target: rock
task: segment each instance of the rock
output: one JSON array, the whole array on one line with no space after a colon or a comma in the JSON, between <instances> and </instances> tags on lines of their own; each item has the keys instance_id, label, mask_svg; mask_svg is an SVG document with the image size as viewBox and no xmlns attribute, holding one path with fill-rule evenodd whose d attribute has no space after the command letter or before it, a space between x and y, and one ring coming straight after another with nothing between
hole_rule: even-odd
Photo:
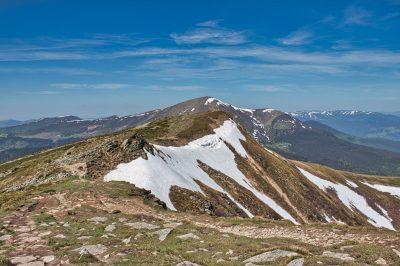
<instances>
[{"instance_id":1,"label":"rock","mask_svg":"<svg viewBox=\"0 0 400 266\"><path fill-rule=\"evenodd\" d=\"M329 251L324 251L322 255L322 256L327 257L335 258L338 259L346 261L352 261L356 260L354 258L349 256L349 254L345 253L337 253Z\"/></svg>"},{"instance_id":2,"label":"rock","mask_svg":"<svg viewBox=\"0 0 400 266\"><path fill-rule=\"evenodd\" d=\"M65 239L66 237L66 236L62 234L59 234L53 237L56 238Z\"/></svg>"},{"instance_id":3,"label":"rock","mask_svg":"<svg viewBox=\"0 0 400 266\"><path fill-rule=\"evenodd\" d=\"M226 255L232 255L233 254L233 250L229 249L226 253Z\"/></svg>"},{"instance_id":4,"label":"rock","mask_svg":"<svg viewBox=\"0 0 400 266\"><path fill-rule=\"evenodd\" d=\"M223 259L221 258L217 260L217 263L227 262Z\"/></svg>"},{"instance_id":5,"label":"rock","mask_svg":"<svg viewBox=\"0 0 400 266\"><path fill-rule=\"evenodd\" d=\"M50 231L45 231L47 232L43 232L38 235L40 237L42 237L50 235L52 232Z\"/></svg>"},{"instance_id":6,"label":"rock","mask_svg":"<svg viewBox=\"0 0 400 266\"><path fill-rule=\"evenodd\" d=\"M165 240L168 235L170 234L173 229L174 228L167 228L159 230L153 233L156 234L159 236L159 239L161 242Z\"/></svg>"},{"instance_id":7,"label":"rock","mask_svg":"<svg viewBox=\"0 0 400 266\"><path fill-rule=\"evenodd\" d=\"M196 235L192 233L187 233L189 234L180 235L176 237L182 240L194 239L199 240L200 238Z\"/></svg>"},{"instance_id":8,"label":"rock","mask_svg":"<svg viewBox=\"0 0 400 266\"><path fill-rule=\"evenodd\" d=\"M32 262L24 263L17 265L20 266L43 266L45 265L44 262L40 261L34 261Z\"/></svg>"},{"instance_id":9,"label":"rock","mask_svg":"<svg viewBox=\"0 0 400 266\"><path fill-rule=\"evenodd\" d=\"M177 266L201 266L201 265L188 261L184 261L182 262L175 265Z\"/></svg>"},{"instance_id":10,"label":"rock","mask_svg":"<svg viewBox=\"0 0 400 266\"><path fill-rule=\"evenodd\" d=\"M31 255L27 256L23 256L15 257L11 258L10 262L13 264L21 264L31 262L36 260L36 257L35 257Z\"/></svg>"},{"instance_id":11,"label":"rock","mask_svg":"<svg viewBox=\"0 0 400 266\"><path fill-rule=\"evenodd\" d=\"M134 229L146 229L151 230L159 228L159 226L143 222L135 222L133 223L125 223L125 225L126 225L133 228Z\"/></svg>"},{"instance_id":12,"label":"rock","mask_svg":"<svg viewBox=\"0 0 400 266\"><path fill-rule=\"evenodd\" d=\"M176 228L181 225L183 224L179 222L171 222L169 223L163 224L163 227L168 228Z\"/></svg>"},{"instance_id":13,"label":"rock","mask_svg":"<svg viewBox=\"0 0 400 266\"><path fill-rule=\"evenodd\" d=\"M393 248L392 250L399 258L400 256L400 251L398 251L398 250Z\"/></svg>"},{"instance_id":14,"label":"rock","mask_svg":"<svg viewBox=\"0 0 400 266\"><path fill-rule=\"evenodd\" d=\"M113 224L111 224L109 225L105 228L106 233L107 232L113 232L116 228L117 227Z\"/></svg>"},{"instance_id":15,"label":"rock","mask_svg":"<svg viewBox=\"0 0 400 266\"><path fill-rule=\"evenodd\" d=\"M131 241L131 235L130 237L122 240L122 243L127 244L129 244Z\"/></svg>"},{"instance_id":16,"label":"rock","mask_svg":"<svg viewBox=\"0 0 400 266\"><path fill-rule=\"evenodd\" d=\"M86 240L91 238L91 236L82 236L77 238L79 240Z\"/></svg>"},{"instance_id":17,"label":"rock","mask_svg":"<svg viewBox=\"0 0 400 266\"><path fill-rule=\"evenodd\" d=\"M304 258L297 258L299 259L295 259L291 261L286 265L288 266L302 266L304 263Z\"/></svg>"},{"instance_id":18,"label":"rock","mask_svg":"<svg viewBox=\"0 0 400 266\"><path fill-rule=\"evenodd\" d=\"M50 255L42 257L42 261L45 263L49 263L55 260L55 256L53 255Z\"/></svg>"},{"instance_id":19,"label":"rock","mask_svg":"<svg viewBox=\"0 0 400 266\"><path fill-rule=\"evenodd\" d=\"M213 259L214 257L224 254L222 252L217 252L213 254L212 257Z\"/></svg>"},{"instance_id":20,"label":"rock","mask_svg":"<svg viewBox=\"0 0 400 266\"><path fill-rule=\"evenodd\" d=\"M75 251L77 251L80 255L85 254L98 255L106 252L107 251L107 247L101 244L96 244L98 245L86 245L74 250Z\"/></svg>"},{"instance_id":21,"label":"rock","mask_svg":"<svg viewBox=\"0 0 400 266\"><path fill-rule=\"evenodd\" d=\"M119 221L119 222L123 223L127 221L128 219L123 217L118 219Z\"/></svg>"},{"instance_id":22,"label":"rock","mask_svg":"<svg viewBox=\"0 0 400 266\"><path fill-rule=\"evenodd\" d=\"M378 265L387 265L387 263L385 259L381 257L380 257L374 262Z\"/></svg>"},{"instance_id":23,"label":"rock","mask_svg":"<svg viewBox=\"0 0 400 266\"><path fill-rule=\"evenodd\" d=\"M279 258L282 257L290 257L300 255L297 253L278 249L273 251L265 252L263 253L252 257L245 260L244 262L247 263L261 263L274 261Z\"/></svg>"},{"instance_id":24,"label":"rock","mask_svg":"<svg viewBox=\"0 0 400 266\"><path fill-rule=\"evenodd\" d=\"M96 224L97 224L107 221L107 217L93 217L89 219L86 221L93 222Z\"/></svg>"},{"instance_id":25,"label":"rock","mask_svg":"<svg viewBox=\"0 0 400 266\"><path fill-rule=\"evenodd\" d=\"M42 238L38 237L30 236L32 237L24 238L22 241L22 242L29 243L37 242L41 240L41 239Z\"/></svg>"},{"instance_id":26,"label":"rock","mask_svg":"<svg viewBox=\"0 0 400 266\"><path fill-rule=\"evenodd\" d=\"M0 241L7 241L11 239L11 235L4 235L0 236Z\"/></svg>"}]
</instances>

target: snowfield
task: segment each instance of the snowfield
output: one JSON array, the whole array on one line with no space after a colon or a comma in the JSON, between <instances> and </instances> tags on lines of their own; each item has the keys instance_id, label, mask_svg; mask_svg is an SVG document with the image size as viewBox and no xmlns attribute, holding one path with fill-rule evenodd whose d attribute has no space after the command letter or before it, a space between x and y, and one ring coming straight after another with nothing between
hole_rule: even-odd
<instances>
[{"instance_id":1,"label":"snowfield","mask_svg":"<svg viewBox=\"0 0 400 266\"><path fill-rule=\"evenodd\" d=\"M398 198L400 198L400 187L389 186L385 185L377 184L372 184L364 182L362 183L364 184L375 189L379 191L388 193Z\"/></svg>"},{"instance_id":2,"label":"snowfield","mask_svg":"<svg viewBox=\"0 0 400 266\"><path fill-rule=\"evenodd\" d=\"M378 206L382 211L385 215L384 216L377 212L369 205L364 197L358 194L349 188L349 187L342 184L336 184L330 181L321 178L314 175L303 169L298 168L303 175L313 183L318 186L321 190L326 191L327 188L331 188L335 190L338 197L344 205L353 211L357 210L366 216L371 224L377 227L383 227L388 229L395 230L391 222L392 222L386 211L382 207L378 205ZM328 223L330 221L327 219Z\"/></svg>"},{"instance_id":3,"label":"snowfield","mask_svg":"<svg viewBox=\"0 0 400 266\"><path fill-rule=\"evenodd\" d=\"M138 187L151 190L154 195L167 204L168 209L176 210L169 197L170 189L172 186L176 186L205 194L194 180L197 180L210 187L220 192L224 193L244 211L249 217L253 217L252 213L239 203L226 191L221 187L205 172L199 166L198 160L231 178L241 186L250 191L259 199L271 208L283 218L291 221L297 224L296 220L273 200L253 187L250 182L246 177L238 168L235 161L235 155L224 142L229 143L240 156L244 157L248 156L240 141L246 139L232 120L226 120L222 126L214 130L215 134L207 135L184 146L178 147L167 147L158 145L154 145L156 150L154 155L147 153L148 159L139 158L128 163L118 165L116 169L108 173L104 178L105 181L125 181L134 184Z\"/></svg>"}]
</instances>

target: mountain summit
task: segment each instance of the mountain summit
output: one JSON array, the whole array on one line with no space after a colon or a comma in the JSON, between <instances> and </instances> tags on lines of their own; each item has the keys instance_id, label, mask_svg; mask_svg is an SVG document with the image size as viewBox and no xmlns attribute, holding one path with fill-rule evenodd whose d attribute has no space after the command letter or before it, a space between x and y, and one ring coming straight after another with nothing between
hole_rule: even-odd
<instances>
[{"instance_id":1,"label":"mountain summit","mask_svg":"<svg viewBox=\"0 0 400 266\"><path fill-rule=\"evenodd\" d=\"M0 136L7 136L0 139L0 144L4 142L5 149L0 150L0 160L8 160L23 154L24 149L28 152L39 150L41 144L46 148L93 136L110 133L140 125L163 118L177 116L184 116L206 112L221 111L230 115L234 121L243 127L261 144L291 159L315 162L339 169L373 174L390 175L400 175L398 164L400 160L400 153L359 145L338 137L330 131L322 127L313 127L283 112L269 108L257 109L240 108L212 97L207 96L186 101L164 109L151 111L139 114L121 117L113 116L107 118L91 120L85 120L75 117L46 118L23 125L0 129Z\"/></svg>"}]
</instances>

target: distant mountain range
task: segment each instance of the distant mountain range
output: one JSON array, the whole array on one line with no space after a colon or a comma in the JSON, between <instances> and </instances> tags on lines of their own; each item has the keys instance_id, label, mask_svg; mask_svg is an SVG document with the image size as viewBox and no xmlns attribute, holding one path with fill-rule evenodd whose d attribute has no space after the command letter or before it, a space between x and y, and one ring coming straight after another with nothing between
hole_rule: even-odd
<instances>
[{"instance_id":1,"label":"distant mountain range","mask_svg":"<svg viewBox=\"0 0 400 266\"><path fill-rule=\"evenodd\" d=\"M10 119L8 120L4 120L0 121L0 128L14 126L20 125L26 123L30 121L22 121Z\"/></svg>"},{"instance_id":2,"label":"distant mountain range","mask_svg":"<svg viewBox=\"0 0 400 266\"><path fill-rule=\"evenodd\" d=\"M302 111L289 113L290 115L303 121L313 120L324 124L342 132L358 137L365 138L382 138L396 141L400 141L400 117L393 115L375 112L355 111L345 111L340 110L336 111Z\"/></svg>"},{"instance_id":3,"label":"distant mountain range","mask_svg":"<svg viewBox=\"0 0 400 266\"><path fill-rule=\"evenodd\" d=\"M223 111L229 115L252 135L259 143L284 155L288 158L319 163L340 169L374 174L391 175L400 175L400 153L379 149L362 145L356 144L345 137L339 137L335 130L303 122L295 117L303 117L296 113L294 117L283 112L269 108L257 109L240 108L211 97L195 98L161 110L155 110L135 115L119 117L115 116L92 120L86 120L73 116L40 119L25 124L0 129L0 161L5 161L31 152L93 136L110 133L137 126L166 117L183 116L198 113L217 111ZM352 113L343 113L342 116L354 116L358 112ZM39 144L45 140L42 149Z\"/></svg>"}]
</instances>

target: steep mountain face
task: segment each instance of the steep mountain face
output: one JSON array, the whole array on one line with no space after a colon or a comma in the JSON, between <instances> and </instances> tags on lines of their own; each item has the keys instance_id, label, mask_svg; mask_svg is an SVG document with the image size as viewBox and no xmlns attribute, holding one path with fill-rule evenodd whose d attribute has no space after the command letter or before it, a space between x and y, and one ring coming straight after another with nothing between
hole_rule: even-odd
<instances>
[{"instance_id":1,"label":"steep mountain face","mask_svg":"<svg viewBox=\"0 0 400 266\"><path fill-rule=\"evenodd\" d=\"M354 111L343 111L339 110L337 111L302 111L290 113L293 116L303 121L312 120L320 122L342 132L359 137L366 138L382 138L396 141L400 141L400 117L394 115L384 114L376 112Z\"/></svg>"},{"instance_id":2,"label":"steep mountain face","mask_svg":"<svg viewBox=\"0 0 400 266\"><path fill-rule=\"evenodd\" d=\"M0 165L0 189L5 193L11 193L34 185L45 184L78 176L83 179L90 179L96 182L126 181L140 188L151 191L148 197L158 204L171 210L216 216L234 216L249 217L258 216L276 220L284 219L296 224L327 223L335 222L351 225L370 225L394 230L400 229L400 189L398 179L367 176L337 171L322 166L290 161L263 147L241 126L224 112L213 112L170 117L155 121L140 127L104 136L95 137L76 143Z\"/></svg>"},{"instance_id":3,"label":"steep mountain face","mask_svg":"<svg viewBox=\"0 0 400 266\"><path fill-rule=\"evenodd\" d=\"M203 97L184 102L163 110L157 114L158 117L163 116L185 115L200 112L219 110L228 113L256 139L259 143L276 151L290 158L305 161L309 161L324 164L339 169L373 174L396 175L400 175L400 153L380 150L353 143L349 141L337 137L329 131L319 127L315 128L304 123L299 120L279 111L271 109L253 109L239 108L211 97Z\"/></svg>"}]
</instances>

